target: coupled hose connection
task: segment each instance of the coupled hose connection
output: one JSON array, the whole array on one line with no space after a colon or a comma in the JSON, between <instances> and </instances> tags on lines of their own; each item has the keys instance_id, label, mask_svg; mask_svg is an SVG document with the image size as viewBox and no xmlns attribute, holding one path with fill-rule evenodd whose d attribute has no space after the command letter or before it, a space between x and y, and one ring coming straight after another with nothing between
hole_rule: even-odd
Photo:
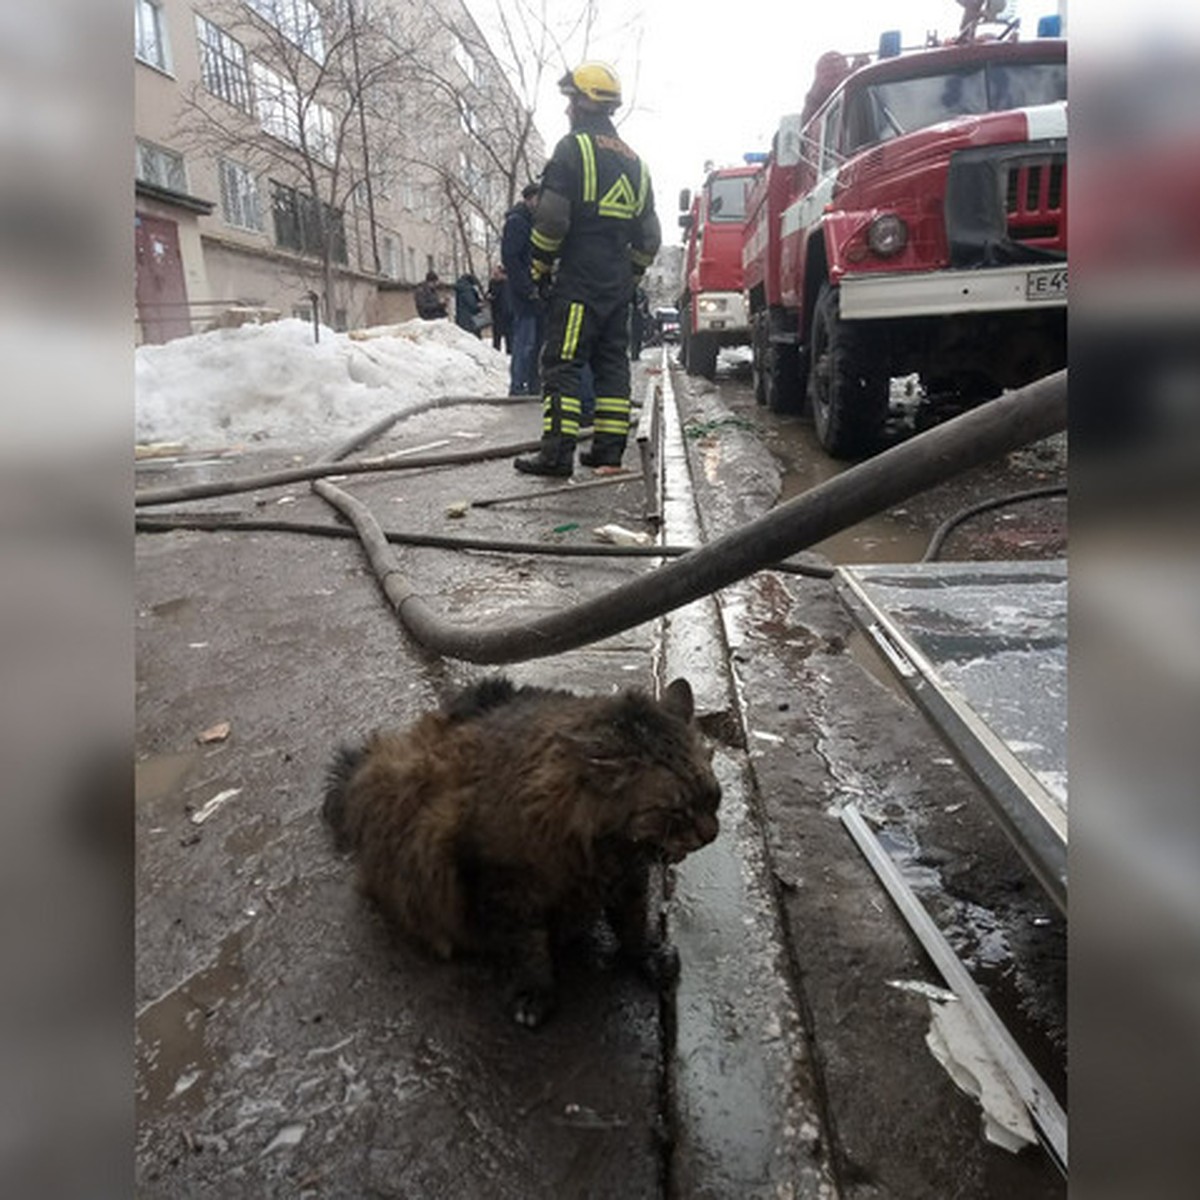
<instances>
[{"instance_id":1,"label":"coupled hose connection","mask_svg":"<svg viewBox=\"0 0 1200 1200\"><path fill-rule=\"evenodd\" d=\"M427 650L477 664L511 663L560 653L609 637L701 598L784 559L907 498L1009 452L1064 430L1067 424L1067 370L1062 370L985 404L882 452L706 545L596 597L566 609L525 622L483 628L444 621L404 576L394 552L368 507L323 478L311 487L355 525L382 590L410 635Z\"/></svg>"}]
</instances>

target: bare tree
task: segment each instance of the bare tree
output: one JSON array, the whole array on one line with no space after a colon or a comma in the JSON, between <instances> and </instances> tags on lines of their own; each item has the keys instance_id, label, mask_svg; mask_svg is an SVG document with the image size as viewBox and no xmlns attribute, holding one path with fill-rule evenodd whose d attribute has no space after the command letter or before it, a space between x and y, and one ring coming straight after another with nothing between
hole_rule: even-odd
<instances>
[{"instance_id":1,"label":"bare tree","mask_svg":"<svg viewBox=\"0 0 1200 1200\"><path fill-rule=\"evenodd\" d=\"M441 0L423 5L401 35L406 40L398 51L409 65L428 132L440 131L409 151L409 162L437 180L439 190L455 225L464 260L473 274L472 246L482 243L490 256L499 239L504 216L528 181L539 176L544 160L544 146L534 118L549 74L557 78L571 63L585 56L598 23L598 4L591 0L563 17L562 7L547 0L491 0L486 37L462 0ZM449 54L420 54L417 48L440 40L454 50Z\"/></svg>"},{"instance_id":2,"label":"bare tree","mask_svg":"<svg viewBox=\"0 0 1200 1200\"><path fill-rule=\"evenodd\" d=\"M217 0L196 14L202 78L185 96L175 132L180 141L217 160L223 189L239 187L239 169L269 176L276 243L295 252L297 278L312 279L302 257L317 259L326 321L332 322L336 309L338 265L348 263L344 212L351 195L366 206L373 240L372 157L388 160L387 125L368 129L368 115L403 78L406 66L401 49L387 24L359 0Z\"/></svg>"}]
</instances>

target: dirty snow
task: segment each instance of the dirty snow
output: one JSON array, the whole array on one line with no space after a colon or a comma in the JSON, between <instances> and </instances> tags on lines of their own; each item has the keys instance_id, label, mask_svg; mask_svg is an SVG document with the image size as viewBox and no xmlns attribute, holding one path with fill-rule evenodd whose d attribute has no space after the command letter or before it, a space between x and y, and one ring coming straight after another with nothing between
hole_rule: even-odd
<instances>
[{"instance_id":1,"label":"dirty snow","mask_svg":"<svg viewBox=\"0 0 1200 1200\"><path fill-rule=\"evenodd\" d=\"M348 436L389 415L443 395L505 396L508 392L508 357L446 320L429 322L417 319L396 325L342 333L323 327L316 343L311 323L288 318L268 324L218 330L137 349L135 359L135 430L138 443L181 443L189 450L225 448L251 442L274 442L297 447L319 445Z\"/></svg>"}]
</instances>

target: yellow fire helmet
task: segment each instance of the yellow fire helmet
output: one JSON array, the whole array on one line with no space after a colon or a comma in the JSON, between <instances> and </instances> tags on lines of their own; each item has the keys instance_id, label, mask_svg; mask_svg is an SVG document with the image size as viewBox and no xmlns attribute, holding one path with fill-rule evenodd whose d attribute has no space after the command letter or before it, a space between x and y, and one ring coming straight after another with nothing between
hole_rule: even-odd
<instances>
[{"instance_id":1,"label":"yellow fire helmet","mask_svg":"<svg viewBox=\"0 0 1200 1200\"><path fill-rule=\"evenodd\" d=\"M604 62L595 60L584 62L563 76L558 85L561 92L569 96L581 96L599 104L615 108L621 104L621 85L615 70Z\"/></svg>"}]
</instances>

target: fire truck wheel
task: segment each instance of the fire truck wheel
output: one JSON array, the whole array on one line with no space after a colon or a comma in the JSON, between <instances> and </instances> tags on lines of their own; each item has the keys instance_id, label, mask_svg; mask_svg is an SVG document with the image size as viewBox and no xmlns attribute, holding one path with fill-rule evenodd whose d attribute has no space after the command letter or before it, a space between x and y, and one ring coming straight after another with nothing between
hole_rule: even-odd
<instances>
[{"instance_id":1,"label":"fire truck wheel","mask_svg":"<svg viewBox=\"0 0 1200 1200\"><path fill-rule=\"evenodd\" d=\"M803 394L801 384L799 351L797 346L774 343L768 346L765 358L764 384L765 390L765 403L771 412L779 414L797 414L803 409Z\"/></svg>"},{"instance_id":2,"label":"fire truck wheel","mask_svg":"<svg viewBox=\"0 0 1200 1200\"><path fill-rule=\"evenodd\" d=\"M712 334L694 333L689 340L688 360L686 365L687 373L700 376L711 381L715 378L719 347L716 339Z\"/></svg>"},{"instance_id":3,"label":"fire truck wheel","mask_svg":"<svg viewBox=\"0 0 1200 1200\"><path fill-rule=\"evenodd\" d=\"M772 313L761 312L754 315L751 322L752 342L752 375L756 403L767 406L774 413L798 413L803 407L799 351L794 345L772 342L771 333L773 322Z\"/></svg>"},{"instance_id":4,"label":"fire truck wheel","mask_svg":"<svg viewBox=\"0 0 1200 1200\"><path fill-rule=\"evenodd\" d=\"M838 458L853 458L874 451L887 414L889 378L877 355L873 353L869 335L858 323L841 321L838 290L825 282L821 288L814 311L810 341L810 366L808 380L808 397L818 440L829 454Z\"/></svg>"},{"instance_id":5,"label":"fire truck wheel","mask_svg":"<svg viewBox=\"0 0 1200 1200\"><path fill-rule=\"evenodd\" d=\"M761 313L753 313L750 319L752 357L751 362L753 391L756 403L765 406L767 399L765 376L766 336L765 314Z\"/></svg>"}]
</instances>

